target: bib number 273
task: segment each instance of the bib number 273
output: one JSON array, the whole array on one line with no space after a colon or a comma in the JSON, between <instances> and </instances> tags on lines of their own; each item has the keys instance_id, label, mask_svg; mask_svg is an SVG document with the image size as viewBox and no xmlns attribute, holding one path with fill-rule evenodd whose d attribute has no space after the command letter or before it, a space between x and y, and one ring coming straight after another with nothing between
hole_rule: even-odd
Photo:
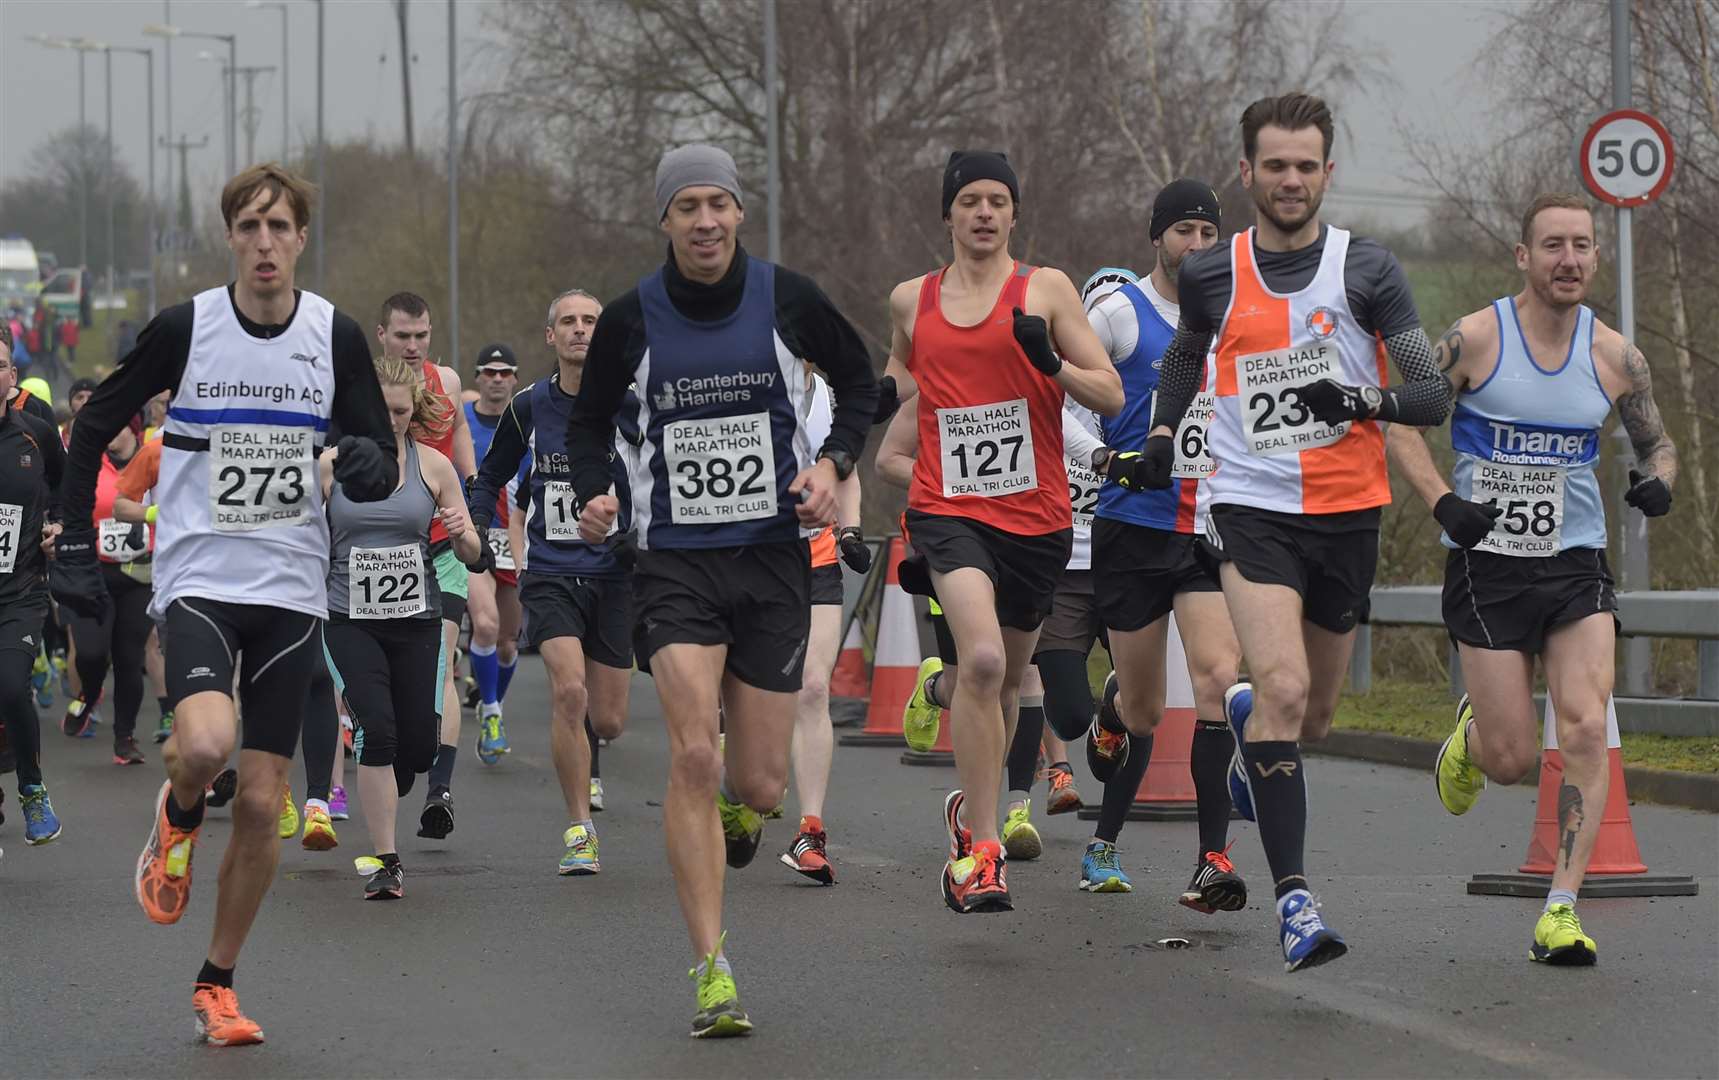
<instances>
[{"instance_id":1,"label":"bib number 273","mask_svg":"<svg viewBox=\"0 0 1719 1080\"><path fill-rule=\"evenodd\" d=\"M216 531L250 531L268 527L299 524L310 519L309 489L315 481L311 428L244 425L210 429L209 470L212 525Z\"/></svg>"}]
</instances>

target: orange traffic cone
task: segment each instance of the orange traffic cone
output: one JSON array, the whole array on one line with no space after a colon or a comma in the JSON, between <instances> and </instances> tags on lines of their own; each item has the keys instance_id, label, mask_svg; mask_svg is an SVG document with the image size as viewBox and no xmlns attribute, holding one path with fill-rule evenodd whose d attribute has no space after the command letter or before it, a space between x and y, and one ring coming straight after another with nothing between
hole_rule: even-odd
<instances>
[{"instance_id":1,"label":"orange traffic cone","mask_svg":"<svg viewBox=\"0 0 1719 1080\"><path fill-rule=\"evenodd\" d=\"M954 766L956 762L951 739L951 726L949 710L945 709L941 711L938 737L931 749L927 751L917 751L910 748L902 753L900 760L902 764L928 766Z\"/></svg>"},{"instance_id":2,"label":"orange traffic cone","mask_svg":"<svg viewBox=\"0 0 1719 1080\"><path fill-rule=\"evenodd\" d=\"M1620 741L1614 701L1607 699L1608 791L1598 838L1578 896L1626 896L1694 895L1698 888L1693 878L1685 875L1648 875L1634 835L1621 757ZM1543 754L1539 774L1537 811L1526 860L1516 874L1476 874L1466 889L1471 894L1511 895L1543 897L1548 893L1558 845L1558 801L1565 767L1557 742L1555 714L1549 695L1545 707Z\"/></svg>"},{"instance_id":3,"label":"orange traffic cone","mask_svg":"<svg viewBox=\"0 0 1719 1080\"><path fill-rule=\"evenodd\" d=\"M1127 814L1127 820L1182 821L1197 819L1197 800L1191 774L1191 750L1196 718L1191 681L1181 640L1172 614L1166 648L1166 686L1164 714L1154 735L1152 754L1138 791ZM1082 807L1077 816L1082 820L1098 820L1100 807L1094 804Z\"/></svg>"},{"instance_id":4,"label":"orange traffic cone","mask_svg":"<svg viewBox=\"0 0 1719 1080\"><path fill-rule=\"evenodd\" d=\"M832 697L863 699L869 697L869 674L864 652L864 636L860 618L857 611L849 625L837 662L832 671L830 693Z\"/></svg>"},{"instance_id":5,"label":"orange traffic cone","mask_svg":"<svg viewBox=\"0 0 1719 1080\"><path fill-rule=\"evenodd\" d=\"M902 588L899 581L899 565L904 553L903 539L898 536L890 538L886 550L886 575L880 609L866 723L862 731L841 736L838 741L845 746L900 746L905 744L902 729L902 713L914 689L914 682L921 659L918 630L912 599Z\"/></svg>"}]
</instances>

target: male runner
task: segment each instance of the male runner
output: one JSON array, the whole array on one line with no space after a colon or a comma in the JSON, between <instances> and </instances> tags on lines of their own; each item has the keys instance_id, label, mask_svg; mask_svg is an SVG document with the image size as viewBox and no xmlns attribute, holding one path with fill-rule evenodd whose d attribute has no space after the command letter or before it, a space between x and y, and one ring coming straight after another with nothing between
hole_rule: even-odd
<instances>
[{"instance_id":1,"label":"male runner","mask_svg":"<svg viewBox=\"0 0 1719 1080\"><path fill-rule=\"evenodd\" d=\"M152 831L137 864L136 895L152 922L176 923L189 903L192 851L202 819L205 788L228 761L237 733L233 698L235 673L244 714L238 793L218 889L212 941L192 995L198 1033L216 1046L260 1042L261 1027L241 1014L233 988L233 967L278 864L277 821L312 670L319 661L316 631L324 613L329 541L313 453L332 421L342 433L337 478L354 501L384 499L398 484L388 419L362 329L320 297L294 288L294 268L307 240L312 188L298 176L273 163L248 168L227 183L220 198L227 240L238 264L237 280L162 311L80 413L69 452L65 518L77 524L58 538L53 590L62 604L82 614L97 614L109 602L97 561L97 537L90 521L99 456L113 435L159 390L174 390L161 455L152 613L165 615L168 686L176 702L174 735L162 746L168 779L156 797Z\"/></svg>"},{"instance_id":2,"label":"male runner","mask_svg":"<svg viewBox=\"0 0 1719 1080\"><path fill-rule=\"evenodd\" d=\"M614 417L635 377L639 388L636 415L645 440L631 483L639 552L635 569L636 646L653 673L670 735L671 759L664 814L670 861L698 966L695 1036L739 1035L751 1031L722 948L723 851L736 868L751 862L762 836L760 812L774 808L783 795L810 610L810 556L798 530L834 521L836 482L851 473L877 405L877 383L858 333L809 278L747 255L736 239L744 217L738 171L726 150L692 144L667 151L656 170L656 209L671 248L665 264L604 310L591 341L585 380L567 431L582 536L597 543L613 528L621 505L611 493ZM831 433L820 448L810 445L800 405L806 390L802 357L812 359L829 377L835 397ZM718 708L727 715L726 752L718 752Z\"/></svg>"},{"instance_id":3,"label":"male runner","mask_svg":"<svg viewBox=\"0 0 1719 1080\"><path fill-rule=\"evenodd\" d=\"M618 737L626 719L632 665L631 584L624 543L581 541L569 480L568 419L585 374L591 336L603 307L588 293L573 288L552 299L546 316L545 340L556 356L556 372L514 396L494 431L468 502L475 528L489 536L497 504L529 453L531 506L526 524L528 566L520 580L520 599L527 612L531 644L538 649L550 679L552 756L568 813L557 872L570 876L600 873L599 847L590 808L591 753L585 730L587 719L602 737ZM624 416L614 447L611 483L627 498L627 465L639 436L630 416Z\"/></svg>"},{"instance_id":4,"label":"male runner","mask_svg":"<svg viewBox=\"0 0 1719 1080\"><path fill-rule=\"evenodd\" d=\"M1180 323L1164 353L1150 434L1132 470L1137 488L1170 487L1180 424L1206 377L1206 357L1215 340L1215 412L1208 435L1216 470L1203 485L1211 500L1202 556L1218 563L1224 597L1253 681L1226 691L1224 708L1238 745L1231 776L1231 799L1242 816L1255 820L1274 880L1286 971L1297 971L1341 957L1347 945L1323 923L1303 868L1308 801L1298 741L1327 733L1376 567L1380 508L1390 500L1381 421L1438 424L1449 408L1449 384L1435 366L1403 270L1383 247L1320 223L1319 210L1332 170L1333 115L1320 98L1293 93L1259 99L1243 111L1240 179L1255 204L1256 226L1185 261L1179 277ZM1404 382L1383 389L1387 352Z\"/></svg>"},{"instance_id":5,"label":"male runner","mask_svg":"<svg viewBox=\"0 0 1719 1080\"><path fill-rule=\"evenodd\" d=\"M415 293L399 292L382 302L376 332L384 356L422 365L427 389L441 403L434 426L417 434L419 444L435 448L453 461L462 482L476 473L475 455L457 373L450 367L435 363L431 358L431 315L427 302ZM462 719L454 665L450 663L443 668L444 687L441 720L441 740L428 780L428 789L417 836L442 840L454 830L453 797L450 790ZM444 655L454 657L461 623L467 610L468 568L457 559L440 520L432 522L430 537L441 597Z\"/></svg>"},{"instance_id":6,"label":"male runner","mask_svg":"<svg viewBox=\"0 0 1719 1080\"><path fill-rule=\"evenodd\" d=\"M1016 263L1007 250L1019 207L1020 185L1004 154L988 151L955 151L944 170L941 204L954 252L950 266L900 284L891 293L892 342L886 377L903 399L924 393L917 412L920 436L905 525L947 618L963 666L950 709L961 788L947 797L944 811L952 849L941 879L945 902L956 912L1008 910L1012 906L1003 870L997 818L997 780L1015 724L1021 680L1071 549L1071 513L1063 457L1062 404L1065 391L1086 407L1112 415L1124 404L1120 381L1085 319L1077 290L1063 272Z\"/></svg>"},{"instance_id":7,"label":"male runner","mask_svg":"<svg viewBox=\"0 0 1719 1080\"><path fill-rule=\"evenodd\" d=\"M1540 727L1532 698L1536 655L1544 667L1565 769L1558 797L1558 850L1546 904L1535 928L1530 958L1555 964L1593 965L1598 951L1575 914L1575 900L1601 827L1609 782L1607 714L1613 683L1617 601L1605 554L1607 528L1597 469L1601 430L1614 406L1639 460L1623 500L1652 518L1668 513L1678 469L1677 451L1665 431L1643 353L1583 304L1599 262L1592 217L1585 198L1548 193L1533 200L1524 215L1514 259L1525 280L1522 290L1458 320L1439 342L1434 355L1458 393L1450 430L1457 463L1447 486L1417 434L1393 431L1392 450L1442 526L1448 555L1443 598L1443 618L1458 649L1467 690L1435 766L1439 798L1451 814L1466 814L1490 778L1515 784L1535 765Z\"/></svg>"},{"instance_id":8,"label":"male runner","mask_svg":"<svg viewBox=\"0 0 1719 1080\"><path fill-rule=\"evenodd\" d=\"M490 526L486 538L495 567L490 573L468 574L468 591L471 632L467 651L478 694L477 709L479 724L477 755L484 764L494 764L501 754L509 752L500 706L516 669L521 618L517 561L509 537L511 496L529 462L521 459L522 473L511 479L497 500L495 522ZM498 343L484 346L478 354L476 398L463 404L477 462L482 463L503 415L516 390L518 366L509 346Z\"/></svg>"},{"instance_id":9,"label":"male runner","mask_svg":"<svg viewBox=\"0 0 1719 1080\"><path fill-rule=\"evenodd\" d=\"M55 426L11 402L15 376L10 329L0 323L0 470L0 723L15 758L26 843L34 847L58 838L62 828L51 804L40 770L40 724L32 693L31 668L39 652L48 611L47 561L42 544L57 531L65 460Z\"/></svg>"}]
</instances>

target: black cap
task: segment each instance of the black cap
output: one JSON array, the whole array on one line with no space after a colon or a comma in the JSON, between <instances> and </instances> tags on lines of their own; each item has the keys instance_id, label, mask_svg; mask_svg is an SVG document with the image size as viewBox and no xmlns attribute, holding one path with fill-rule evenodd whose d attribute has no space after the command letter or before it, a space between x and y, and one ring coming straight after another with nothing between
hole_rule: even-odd
<instances>
[{"instance_id":1,"label":"black cap","mask_svg":"<svg viewBox=\"0 0 1719 1080\"><path fill-rule=\"evenodd\" d=\"M1195 219L1207 221L1221 229L1219 201L1215 192L1205 181L1184 178L1173 181L1159 192L1154 202L1148 237L1155 241L1171 226L1182 220Z\"/></svg>"},{"instance_id":2,"label":"black cap","mask_svg":"<svg viewBox=\"0 0 1719 1080\"><path fill-rule=\"evenodd\" d=\"M510 347L502 343L493 343L484 346L479 350L476 363L477 370L494 367L505 367L517 371L518 365Z\"/></svg>"},{"instance_id":3,"label":"black cap","mask_svg":"<svg viewBox=\"0 0 1719 1080\"><path fill-rule=\"evenodd\" d=\"M68 399L80 392L92 392L98 388L99 383L93 379L84 377L75 380L71 383L67 393Z\"/></svg>"},{"instance_id":4,"label":"black cap","mask_svg":"<svg viewBox=\"0 0 1719 1080\"><path fill-rule=\"evenodd\" d=\"M1014 202L1020 204L1019 180L1003 152L979 150L969 151L956 150L951 152L943 178L941 204L942 216L948 217L953 202L960 189L979 180L993 180L1003 183L1008 189Z\"/></svg>"}]
</instances>

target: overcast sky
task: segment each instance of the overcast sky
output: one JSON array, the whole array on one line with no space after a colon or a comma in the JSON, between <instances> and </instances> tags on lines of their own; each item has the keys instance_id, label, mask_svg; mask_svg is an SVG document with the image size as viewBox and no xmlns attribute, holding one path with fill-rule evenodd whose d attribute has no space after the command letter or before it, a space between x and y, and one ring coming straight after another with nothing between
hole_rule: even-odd
<instances>
[{"instance_id":1,"label":"overcast sky","mask_svg":"<svg viewBox=\"0 0 1719 1080\"><path fill-rule=\"evenodd\" d=\"M1402 0L1349 0L1349 29L1377 48L1376 61L1391 79L1346 106L1341 117L1355 136L1352 146L1340 140L1333 210L1394 224L1414 221L1417 204L1368 192L1416 193L1404 180L1414 173L1396 123L1449 132L1488 130L1494 105L1480 81L1456 78L1502 25L1492 3ZM282 65L279 10L251 10L240 0L0 0L0 186L18 178L31 149L49 134L77 122L78 53L37 45L30 35L94 38L119 46L157 46L157 135L166 135L165 64L161 39L142 35L145 24L166 21L185 30L238 35L238 65ZM390 0L329 0L326 6L327 137L399 140L403 132L398 37ZM181 38L173 43L172 99L173 135L210 139L207 148L191 151L191 177L213 183L224 171L224 128L219 64L198 59L200 51L225 55L226 43ZM416 128L421 145L441 145L447 114L447 0L412 0L409 18ZM113 57L115 151L142 181L147 178L144 59L120 53ZM315 120L315 5L308 0L285 0L289 22L291 121L296 146L310 138ZM485 50L484 12L502 0L459 0L455 8L460 38L459 89L467 94L488 86L496 70L495 50ZM282 137L280 72L256 78L257 156L278 156ZM105 121L104 57L96 52L86 59L87 116L99 128ZM167 178L161 161L158 184Z\"/></svg>"}]
</instances>

